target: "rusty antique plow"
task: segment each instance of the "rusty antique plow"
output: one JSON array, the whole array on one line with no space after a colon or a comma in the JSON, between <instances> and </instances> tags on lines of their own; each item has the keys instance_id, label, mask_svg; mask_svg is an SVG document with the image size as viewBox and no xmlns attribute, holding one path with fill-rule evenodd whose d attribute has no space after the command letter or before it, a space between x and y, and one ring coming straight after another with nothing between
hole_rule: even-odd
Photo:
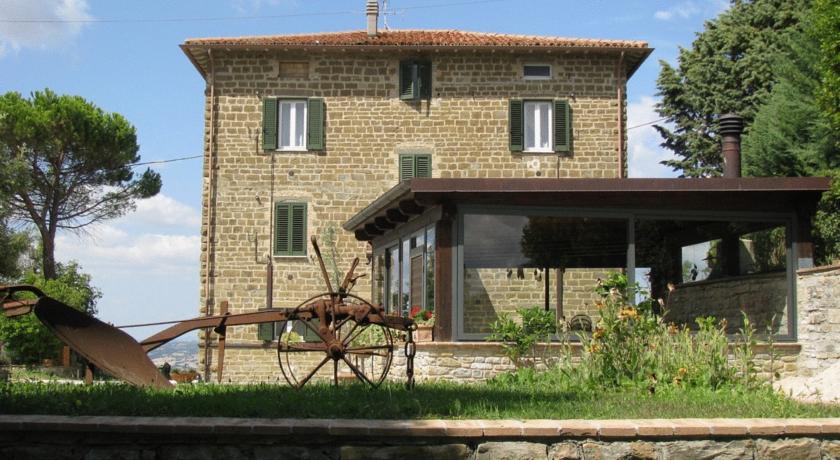
<instances>
[{"instance_id":1,"label":"rusty antique plow","mask_svg":"<svg viewBox=\"0 0 840 460\"><path fill-rule=\"evenodd\" d=\"M172 384L161 374L146 354L183 334L199 329L213 330L218 334L217 351L217 378L221 383L224 366L225 337L228 327L269 323L274 324L277 338L277 351L281 374L291 386L300 387L313 380L330 381L337 385L342 380L357 380L376 387L386 379L402 334L405 338L404 351L406 362L407 385L413 386L413 360L415 349L413 334L416 326L412 319L387 314L381 305L374 305L350 292L359 277L353 275L359 259L354 260L341 285L334 291L328 275L317 242L313 236L312 243L328 291L306 300L296 307L271 309L254 312L200 317L171 323L170 327L138 343L124 331L68 306L46 295L36 287L26 285L0 286L0 303L7 318L32 313L62 341L95 366L117 378L138 386L171 388Z\"/></svg>"}]
</instances>

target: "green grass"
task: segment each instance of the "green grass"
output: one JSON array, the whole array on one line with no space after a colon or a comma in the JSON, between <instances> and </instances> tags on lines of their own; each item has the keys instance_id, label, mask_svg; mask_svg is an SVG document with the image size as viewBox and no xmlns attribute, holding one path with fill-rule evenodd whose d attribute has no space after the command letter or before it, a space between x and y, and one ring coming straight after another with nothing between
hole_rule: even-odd
<instances>
[{"instance_id":1,"label":"green grass","mask_svg":"<svg viewBox=\"0 0 840 460\"><path fill-rule=\"evenodd\" d=\"M480 419L655 418L709 417L840 417L840 405L815 405L793 402L766 388L749 390L737 389L722 390L665 388L652 395L642 389L614 390L586 393L517 388L503 385L420 384L411 392L396 384L389 384L374 390L358 385L335 387L314 384L299 390L273 385L186 385L169 392L141 389L123 384L102 384L89 387L54 383L0 383L0 414L19 414L166 416L288 417L302 418L442 419Z\"/></svg>"}]
</instances>

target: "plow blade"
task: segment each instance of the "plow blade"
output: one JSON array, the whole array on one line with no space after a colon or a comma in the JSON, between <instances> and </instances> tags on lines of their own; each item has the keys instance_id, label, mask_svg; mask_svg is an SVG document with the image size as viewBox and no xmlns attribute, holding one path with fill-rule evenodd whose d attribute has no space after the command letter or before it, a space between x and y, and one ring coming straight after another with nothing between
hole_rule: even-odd
<instances>
[{"instance_id":1,"label":"plow blade","mask_svg":"<svg viewBox=\"0 0 840 460\"><path fill-rule=\"evenodd\" d=\"M40 297L34 308L36 316L58 337L65 343L96 366L114 377L135 385L164 389L174 387L157 369L141 346L128 334L110 325L48 297Z\"/></svg>"}]
</instances>

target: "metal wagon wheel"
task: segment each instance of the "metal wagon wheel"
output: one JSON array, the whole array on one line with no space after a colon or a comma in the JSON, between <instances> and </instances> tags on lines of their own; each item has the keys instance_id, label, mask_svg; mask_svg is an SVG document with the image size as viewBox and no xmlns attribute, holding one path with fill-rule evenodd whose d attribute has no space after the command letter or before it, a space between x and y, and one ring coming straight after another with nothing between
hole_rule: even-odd
<instances>
[{"instance_id":1,"label":"metal wagon wheel","mask_svg":"<svg viewBox=\"0 0 840 460\"><path fill-rule=\"evenodd\" d=\"M279 326L278 360L282 374L289 385L300 388L312 379L331 380L336 386L348 375L377 388L386 378L393 359L394 337L389 327L368 321L370 313L379 310L366 300L351 294L343 294L344 301L336 304L337 294L323 293L307 300L294 309ZM320 332L318 319L311 306L323 301L326 306L324 317L327 323L327 334ZM360 314L348 314L347 310L355 310ZM299 342L298 338L310 339ZM298 333L293 337L292 332Z\"/></svg>"}]
</instances>

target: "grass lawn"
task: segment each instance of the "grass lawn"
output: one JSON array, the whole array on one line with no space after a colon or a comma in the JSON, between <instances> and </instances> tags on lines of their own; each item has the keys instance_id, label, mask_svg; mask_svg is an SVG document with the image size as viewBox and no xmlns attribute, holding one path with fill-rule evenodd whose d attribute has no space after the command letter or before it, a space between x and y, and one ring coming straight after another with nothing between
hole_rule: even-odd
<instances>
[{"instance_id":1,"label":"grass lawn","mask_svg":"<svg viewBox=\"0 0 840 460\"><path fill-rule=\"evenodd\" d=\"M840 405L816 405L793 402L765 388L756 390L730 389L723 390L663 388L653 395L642 389L612 390L590 394L477 384L469 385L438 383L420 384L410 392L400 384L389 384L374 390L358 385L335 387L323 385L308 386L301 390L272 385L183 385L170 392L141 389L123 384L103 384L90 386L49 383L0 383L0 414L118 415L137 416L209 416L282 418L457 419L559 419L578 418L599 419L622 418L752 417L840 417Z\"/></svg>"}]
</instances>

